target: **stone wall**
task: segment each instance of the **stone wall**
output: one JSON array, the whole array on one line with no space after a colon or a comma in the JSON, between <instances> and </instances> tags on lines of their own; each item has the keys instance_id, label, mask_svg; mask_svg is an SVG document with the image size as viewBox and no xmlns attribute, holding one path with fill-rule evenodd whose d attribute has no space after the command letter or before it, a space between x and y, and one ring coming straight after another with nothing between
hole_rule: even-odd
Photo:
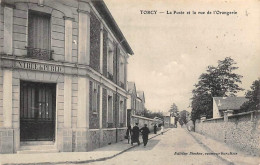
<instances>
[{"instance_id":1,"label":"stone wall","mask_svg":"<svg viewBox=\"0 0 260 165\"><path fill-rule=\"evenodd\" d=\"M203 121L196 121L195 126L195 131L199 133L210 137L217 140L224 142L229 145L237 148L243 151L245 151L251 154L255 155L259 155L260 149L259 143L260 141L260 121L259 119L260 113L259 109L258 111L252 112L243 113L235 115L229 116L224 120L224 117L215 119L210 119Z\"/></svg>"},{"instance_id":2,"label":"stone wall","mask_svg":"<svg viewBox=\"0 0 260 165\"><path fill-rule=\"evenodd\" d=\"M131 124L132 128L135 124L135 123L139 123L139 126L140 128L144 126L144 124L147 124L147 126L151 132L153 129L154 124L157 124L157 126L161 123L163 122L160 120L156 120L140 116L134 115L132 115L131 118Z\"/></svg>"},{"instance_id":3,"label":"stone wall","mask_svg":"<svg viewBox=\"0 0 260 165\"><path fill-rule=\"evenodd\" d=\"M100 142L101 144L100 137L101 131L98 129L99 130L95 129L93 130L89 130L89 134L90 140L89 138L88 148L89 150L93 150L100 147Z\"/></svg>"},{"instance_id":4,"label":"stone wall","mask_svg":"<svg viewBox=\"0 0 260 165\"><path fill-rule=\"evenodd\" d=\"M12 146L14 145L13 140L14 135L12 134L14 134L13 129L0 129L0 153L11 153L15 152L13 150L14 147Z\"/></svg>"},{"instance_id":5,"label":"stone wall","mask_svg":"<svg viewBox=\"0 0 260 165\"><path fill-rule=\"evenodd\" d=\"M114 128L110 129L103 129L103 135L102 146L108 145L109 144L116 143L116 129Z\"/></svg>"}]
</instances>

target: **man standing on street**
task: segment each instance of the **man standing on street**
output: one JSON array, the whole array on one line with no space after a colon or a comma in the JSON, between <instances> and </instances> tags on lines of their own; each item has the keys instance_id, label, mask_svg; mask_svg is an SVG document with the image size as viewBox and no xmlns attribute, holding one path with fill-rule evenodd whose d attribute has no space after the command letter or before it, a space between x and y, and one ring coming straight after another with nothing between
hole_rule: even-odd
<instances>
[{"instance_id":1,"label":"man standing on street","mask_svg":"<svg viewBox=\"0 0 260 165\"><path fill-rule=\"evenodd\" d=\"M133 145L133 143L137 142L139 146L140 144L139 137L139 133L140 131L138 125L138 123L135 123L137 124L133 127L132 132L132 136L130 137L132 137L131 141L131 145Z\"/></svg>"},{"instance_id":2,"label":"man standing on street","mask_svg":"<svg viewBox=\"0 0 260 165\"><path fill-rule=\"evenodd\" d=\"M143 126L140 130L142 134L143 141L144 145L144 147L147 145L148 141L148 135L150 132L147 126L147 124L144 124L144 128Z\"/></svg>"},{"instance_id":3,"label":"man standing on street","mask_svg":"<svg viewBox=\"0 0 260 165\"><path fill-rule=\"evenodd\" d=\"M154 124L154 134L157 134L157 126L158 125Z\"/></svg>"}]
</instances>

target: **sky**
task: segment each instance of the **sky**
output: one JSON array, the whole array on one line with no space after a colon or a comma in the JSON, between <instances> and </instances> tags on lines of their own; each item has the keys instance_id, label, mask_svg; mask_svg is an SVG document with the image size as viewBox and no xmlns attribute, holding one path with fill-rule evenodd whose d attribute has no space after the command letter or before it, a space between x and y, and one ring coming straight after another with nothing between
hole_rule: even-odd
<instances>
[{"instance_id":1,"label":"sky","mask_svg":"<svg viewBox=\"0 0 260 165\"><path fill-rule=\"evenodd\" d=\"M128 63L128 81L135 81L137 90L145 91L146 104L146 108L152 111L161 111L165 112L169 110L171 105L174 103L178 106L179 110L186 110L191 111L190 105L192 94L191 92L200 75L206 71L207 66L212 65L216 66L219 59L222 60L226 57L231 57L237 62L239 69L235 72L243 76L241 86L246 90L239 93L238 96L244 96L245 92L250 89L252 82L260 77L260 1L254 0L243 1L239 0L232 1L226 0L221 1L189 0L104 0L107 6L134 52L134 55L129 58ZM141 14L141 10L157 10L157 14ZM230 12L237 12L237 14L225 15L227 14L214 14L213 11ZM169 11L185 12L185 14L166 14L167 10ZM198 12L208 12L209 10L212 14L198 14ZM193 10L197 14L192 14ZM189 10L191 13L187 14Z\"/></svg>"}]
</instances>

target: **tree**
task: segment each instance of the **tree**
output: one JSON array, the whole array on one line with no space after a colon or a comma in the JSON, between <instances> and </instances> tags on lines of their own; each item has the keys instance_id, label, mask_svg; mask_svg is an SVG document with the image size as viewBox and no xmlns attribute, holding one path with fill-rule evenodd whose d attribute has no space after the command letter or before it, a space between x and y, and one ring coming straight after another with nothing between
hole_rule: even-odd
<instances>
[{"instance_id":1,"label":"tree","mask_svg":"<svg viewBox=\"0 0 260 165\"><path fill-rule=\"evenodd\" d=\"M185 110L181 111L180 110L179 117L179 123L182 125L187 123L188 122L187 118L188 116L186 115L190 113L189 112Z\"/></svg>"},{"instance_id":2,"label":"tree","mask_svg":"<svg viewBox=\"0 0 260 165\"><path fill-rule=\"evenodd\" d=\"M176 104L174 102L171 106L170 110L169 111L171 116L173 117L177 117L179 112L178 113L178 108Z\"/></svg>"},{"instance_id":3,"label":"tree","mask_svg":"<svg viewBox=\"0 0 260 165\"><path fill-rule=\"evenodd\" d=\"M162 119L163 119L163 113L161 111L153 112L149 110L148 111L145 107L144 112L144 117L150 118L153 119L154 117L158 117Z\"/></svg>"},{"instance_id":4,"label":"tree","mask_svg":"<svg viewBox=\"0 0 260 165\"><path fill-rule=\"evenodd\" d=\"M232 58L228 57L226 57L223 61L219 60L217 66L208 66L206 71L207 72L200 75L198 83L194 85L195 87L192 92L193 95L191 99L192 112L191 115L192 120L194 121L204 115L207 117L205 118L211 118L213 115L213 97L220 97L235 96L235 94L243 89L239 87L238 83L241 83L241 80L242 76L238 74L234 73L234 71L239 68L234 66L236 63Z\"/></svg>"},{"instance_id":5,"label":"tree","mask_svg":"<svg viewBox=\"0 0 260 165\"><path fill-rule=\"evenodd\" d=\"M251 90L248 90L246 93L246 98L249 100L243 104L240 109L239 112L245 112L249 111L258 110L260 107L260 78L257 79L259 80L255 80L251 86Z\"/></svg>"}]
</instances>

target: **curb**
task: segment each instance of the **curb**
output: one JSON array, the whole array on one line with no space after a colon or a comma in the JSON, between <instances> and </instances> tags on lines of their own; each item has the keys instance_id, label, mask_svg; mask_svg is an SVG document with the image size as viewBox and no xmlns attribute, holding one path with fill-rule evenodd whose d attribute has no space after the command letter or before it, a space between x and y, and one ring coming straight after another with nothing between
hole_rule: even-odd
<instances>
[{"instance_id":1,"label":"curb","mask_svg":"<svg viewBox=\"0 0 260 165\"><path fill-rule=\"evenodd\" d=\"M121 151L118 153L111 156L95 159L89 160L75 161L71 161L55 162L46 162L30 163L19 163L19 165L32 165L39 164L43 165L58 164L79 164L95 162L99 161L103 161L114 158L115 157L125 152L127 152L127 151L132 149L133 148L139 146L137 145L133 145L135 146L130 146L130 147L122 151ZM158 134L154 136L149 138L149 140L154 138L162 134L160 133L158 133ZM14 165L14 163L5 163L7 164L2 164L5 165ZM165 133L172 129L173 128L170 128L166 130L163 132ZM143 144L143 142L139 143L142 144ZM17 165L16 163L15 165Z\"/></svg>"},{"instance_id":2,"label":"curb","mask_svg":"<svg viewBox=\"0 0 260 165\"><path fill-rule=\"evenodd\" d=\"M191 133L187 130L185 129L188 133L189 134L193 137L196 142L198 143L209 152L214 152L211 148L206 145ZM220 159L229 165L235 165L235 163L234 163L228 159L223 157L219 155L212 155Z\"/></svg>"}]
</instances>

